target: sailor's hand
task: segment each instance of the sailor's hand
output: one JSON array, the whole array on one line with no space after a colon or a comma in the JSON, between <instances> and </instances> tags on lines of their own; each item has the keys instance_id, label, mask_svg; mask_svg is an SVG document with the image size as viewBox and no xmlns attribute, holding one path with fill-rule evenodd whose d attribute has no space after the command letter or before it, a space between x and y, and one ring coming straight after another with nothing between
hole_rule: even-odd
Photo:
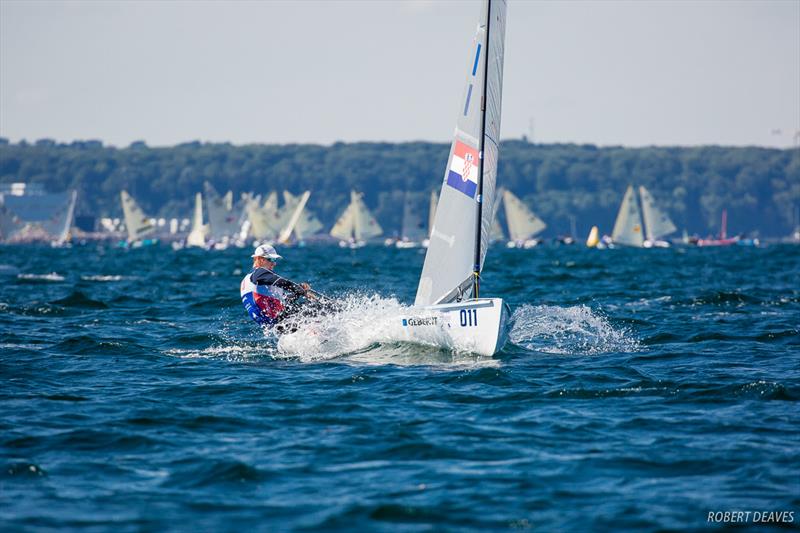
<instances>
[{"instance_id":1,"label":"sailor's hand","mask_svg":"<svg viewBox=\"0 0 800 533\"><path fill-rule=\"evenodd\" d=\"M312 299L317 299L315 293L311 292L311 288L309 284L306 282L300 284L300 286L304 289L306 297Z\"/></svg>"}]
</instances>

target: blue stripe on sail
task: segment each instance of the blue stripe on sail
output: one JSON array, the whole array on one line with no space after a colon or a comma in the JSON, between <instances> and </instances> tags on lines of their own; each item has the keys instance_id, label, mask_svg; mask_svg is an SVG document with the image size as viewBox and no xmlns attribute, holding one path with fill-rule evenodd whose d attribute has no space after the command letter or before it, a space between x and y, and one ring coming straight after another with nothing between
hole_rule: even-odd
<instances>
[{"instance_id":1,"label":"blue stripe on sail","mask_svg":"<svg viewBox=\"0 0 800 533\"><path fill-rule=\"evenodd\" d=\"M481 43L478 43L474 61L474 63L472 71L472 76L475 76L477 70L480 54L481 47Z\"/></svg>"},{"instance_id":2,"label":"blue stripe on sail","mask_svg":"<svg viewBox=\"0 0 800 533\"><path fill-rule=\"evenodd\" d=\"M447 184L457 190L468 196L472 199L474 199L478 184L469 180L464 181L460 175L454 171L450 170L447 177Z\"/></svg>"},{"instance_id":3,"label":"blue stripe on sail","mask_svg":"<svg viewBox=\"0 0 800 533\"><path fill-rule=\"evenodd\" d=\"M467 116L468 113L471 96L473 86L471 83L468 88L468 91L464 109L464 116Z\"/></svg>"}]
</instances>

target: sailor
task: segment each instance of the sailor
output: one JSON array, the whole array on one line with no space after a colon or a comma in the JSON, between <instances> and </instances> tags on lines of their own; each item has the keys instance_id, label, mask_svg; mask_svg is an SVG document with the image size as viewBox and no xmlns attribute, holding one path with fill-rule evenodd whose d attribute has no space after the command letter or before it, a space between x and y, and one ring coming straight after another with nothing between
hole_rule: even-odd
<instances>
[{"instance_id":1,"label":"sailor","mask_svg":"<svg viewBox=\"0 0 800 533\"><path fill-rule=\"evenodd\" d=\"M278 275L273 271L279 259L283 259L272 245L259 245L252 256L253 260L253 270L245 276L240 285L240 293L243 306L251 318L260 325L272 326L278 324L289 316L297 312L301 307L297 301L301 297L315 298L308 283L297 284Z\"/></svg>"}]
</instances>

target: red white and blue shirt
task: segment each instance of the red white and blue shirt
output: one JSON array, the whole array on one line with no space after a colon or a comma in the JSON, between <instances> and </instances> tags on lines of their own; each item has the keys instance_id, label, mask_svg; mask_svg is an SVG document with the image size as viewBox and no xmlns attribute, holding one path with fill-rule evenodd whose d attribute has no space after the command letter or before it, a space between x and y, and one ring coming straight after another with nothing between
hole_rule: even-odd
<instances>
[{"instance_id":1,"label":"red white and blue shirt","mask_svg":"<svg viewBox=\"0 0 800 533\"><path fill-rule=\"evenodd\" d=\"M240 285L240 293L243 306L250 317L260 325L273 325L279 322L286 316L288 307L300 296L304 295L305 291L299 285L279 276L267 268L257 268L245 276Z\"/></svg>"}]
</instances>

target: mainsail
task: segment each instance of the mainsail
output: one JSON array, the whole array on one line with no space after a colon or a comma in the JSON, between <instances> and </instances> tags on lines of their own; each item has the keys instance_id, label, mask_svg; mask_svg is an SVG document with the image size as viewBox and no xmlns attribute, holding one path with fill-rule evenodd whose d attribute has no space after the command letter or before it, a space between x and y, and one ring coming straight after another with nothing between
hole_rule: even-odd
<instances>
[{"instance_id":1,"label":"mainsail","mask_svg":"<svg viewBox=\"0 0 800 533\"><path fill-rule=\"evenodd\" d=\"M191 231L187 237L186 244L189 246L205 247L205 237L207 232L207 228L203 223L203 203L202 194L198 192L195 197L195 204Z\"/></svg>"},{"instance_id":2,"label":"mainsail","mask_svg":"<svg viewBox=\"0 0 800 533\"><path fill-rule=\"evenodd\" d=\"M317 233L323 228L322 224L313 213L307 210L307 201L300 211L297 221L293 226L294 235L297 241L301 241L306 237ZM286 220L282 229L288 224L302 196L294 196L288 191L284 191L285 210L289 210L290 215ZM309 195L310 197L310 191L307 191Z\"/></svg>"},{"instance_id":3,"label":"mainsail","mask_svg":"<svg viewBox=\"0 0 800 533\"><path fill-rule=\"evenodd\" d=\"M473 272L481 270L489 242L493 220L500 126L506 9L506 0L486 0L466 67L467 78L463 96L459 104L459 114L442 186L434 224L415 300L415 306L450 302L471 295L474 281Z\"/></svg>"},{"instance_id":4,"label":"mainsail","mask_svg":"<svg viewBox=\"0 0 800 533\"><path fill-rule=\"evenodd\" d=\"M640 186L639 189L642 205L642 209L647 240L654 241L677 230L677 229L667 214L657 208L654 200L652 196L644 186Z\"/></svg>"},{"instance_id":5,"label":"mainsail","mask_svg":"<svg viewBox=\"0 0 800 533\"><path fill-rule=\"evenodd\" d=\"M209 237L213 240L218 242L236 235L239 231L239 214L233 210L232 191L229 191L224 197L220 197L215 189L209 182L204 182L204 190L206 197L206 208L210 233Z\"/></svg>"},{"instance_id":6,"label":"mainsail","mask_svg":"<svg viewBox=\"0 0 800 533\"><path fill-rule=\"evenodd\" d=\"M361 241L382 235L383 232L381 227L365 205L362 198L363 194L359 193L351 192L351 203L355 206L354 211L354 226L353 233L356 241Z\"/></svg>"},{"instance_id":7,"label":"mainsail","mask_svg":"<svg viewBox=\"0 0 800 533\"><path fill-rule=\"evenodd\" d=\"M644 239L642 228L642 220L639 208L636 199L633 187L629 185L625 194L616 219L612 234L612 241L616 243L633 246L642 247Z\"/></svg>"},{"instance_id":8,"label":"mainsail","mask_svg":"<svg viewBox=\"0 0 800 533\"><path fill-rule=\"evenodd\" d=\"M123 190L120 193L121 202L128 235L128 242L134 242L142 239L155 232L155 227L136 202L127 191Z\"/></svg>"},{"instance_id":9,"label":"mainsail","mask_svg":"<svg viewBox=\"0 0 800 533\"><path fill-rule=\"evenodd\" d=\"M415 204L413 194L405 191L403 217L400 237L404 240L414 242L420 242L426 237L426 233L422 218Z\"/></svg>"},{"instance_id":10,"label":"mainsail","mask_svg":"<svg viewBox=\"0 0 800 533\"><path fill-rule=\"evenodd\" d=\"M503 199L510 239L514 241L524 241L530 239L537 234L541 232L546 228L546 224L533 213L521 200L508 190L503 190Z\"/></svg>"},{"instance_id":11,"label":"mainsail","mask_svg":"<svg viewBox=\"0 0 800 533\"><path fill-rule=\"evenodd\" d=\"M294 205L294 209L285 226L281 231L278 241L280 243L287 243L297 224L308 200L310 196L310 191L305 191L300 197L291 197ZM288 192L283 193L288 194L291 196Z\"/></svg>"}]
</instances>

